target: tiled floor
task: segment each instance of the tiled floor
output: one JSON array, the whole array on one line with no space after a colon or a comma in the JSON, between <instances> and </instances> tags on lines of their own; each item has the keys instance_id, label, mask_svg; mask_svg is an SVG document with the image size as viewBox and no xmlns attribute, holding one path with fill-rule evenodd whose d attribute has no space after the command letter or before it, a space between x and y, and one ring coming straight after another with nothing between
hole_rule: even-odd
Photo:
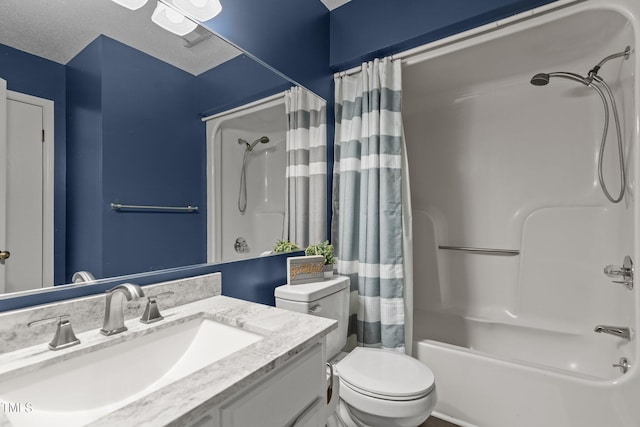
<instances>
[{"instance_id":1,"label":"tiled floor","mask_svg":"<svg viewBox=\"0 0 640 427\"><path fill-rule=\"evenodd\" d=\"M445 421L435 417L431 416L421 425L418 427L460 427L455 424Z\"/></svg>"}]
</instances>

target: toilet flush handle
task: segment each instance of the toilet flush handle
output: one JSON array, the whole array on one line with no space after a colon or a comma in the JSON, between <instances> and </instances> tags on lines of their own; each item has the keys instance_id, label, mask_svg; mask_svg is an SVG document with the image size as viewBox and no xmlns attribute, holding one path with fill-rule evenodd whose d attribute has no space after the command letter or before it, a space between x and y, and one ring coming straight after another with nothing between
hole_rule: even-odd
<instances>
[{"instance_id":1,"label":"toilet flush handle","mask_svg":"<svg viewBox=\"0 0 640 427\"><path fill-rule=\"evenodd\" d=\"M331 400L331 399L333 391L333 385L334 375L333 366L331 363L327 362L326 364L329 370L329 383L327 389L327 405Z\"/></svg>"},{"instance_id":2,"label":"toilet flush handle","mask_svg":"<svg viewBox=\"0 0 640 427\"><path fill-rule=\"evenodd\" d=\"M320 304L317 304L312 306L308 309L308 313L313 314L317 314L321 312L322 310L322 308Z\"/></svg>"}]
</instances>

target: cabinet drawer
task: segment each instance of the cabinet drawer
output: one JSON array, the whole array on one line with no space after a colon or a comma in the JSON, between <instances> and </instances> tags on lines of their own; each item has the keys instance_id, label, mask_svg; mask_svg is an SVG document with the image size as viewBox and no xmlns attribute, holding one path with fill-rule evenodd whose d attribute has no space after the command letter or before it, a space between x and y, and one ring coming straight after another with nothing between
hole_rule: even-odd
<instances>
[{"instance_id":1,"label":"cabinet drawer","mask_svg":"<svg viewBox=\"0 0 640 427\"><path fill-rule=\"evenodd\" d=\"M222 405L220 412L221 427L245 427L249 426L280 427L293 425L299 417L305 418L304 425L313 425L310 419L316 419L321 422L315 425L323 425L322 416L308 417L307 413L323 406L324 385L324 366L322 350L322 345L316 345L287 364L272 374L250 391L241 395Z\"/></svg>"}]
</instances>

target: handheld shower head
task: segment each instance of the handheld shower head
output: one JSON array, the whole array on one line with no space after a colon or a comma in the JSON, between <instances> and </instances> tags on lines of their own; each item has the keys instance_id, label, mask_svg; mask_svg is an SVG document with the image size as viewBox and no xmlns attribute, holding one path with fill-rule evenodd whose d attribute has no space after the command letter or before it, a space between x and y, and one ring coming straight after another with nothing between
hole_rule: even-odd
<instances>
[{"instance_id":1,"label":"handheld shower head","mask_svg":"<svg viewBox=\"0 0 640 427\"><path fill-rule=\"evenodd\" d=\"M548 84L550 79L550 78L549 74L545 73L539 73L534 75L530 81L532 85L539 86L544 86Z\"/></svg>"},{"instance_id":2,"label":"handheld shower head","mask_svg":"<svg viewBox=\"0 0 640 427\"><path fill-rule=\"evenodd\" d=\"M237 142L241 145L245 144L247 152L248 151L252 151L256 144L261 143L265 144L271 141L269 139L267 136L263 136L250 143L249 144L246 140L239 138Z\"/></svg>"},{"instance_id":3,"label":"handheld shower head","mask_svg":"<svg viewBox=\"0 0 640 427\"><path fill-rule=\"evenodd\" d=\"M608 56L598 63L593 69L589 71L587 76L582 76L576 73L562 71L547 73L540 73L536 74L531 78L530 83L536 86L543 86L547 85L552 77L570 80L580 83L591 88L597 92L603 103L604 111L604 127L598 157L598 180L601 188L606 198L613 203L618 203L623 199L625 192L626 184L626 180L624 168L624 160L622 134L614 94L603 78L597 75L600 68L608 61L615 58L622 57L626 60L630 57L631 48L627 46L624 51L613 54ZM618 153L620 176L620 188L617 198L611 195L606 185L603 175L603 157L607 139L607 135L609 124L609 103L613 113L615 122L618 146Z\"/></svg>"},{"instance_id":4,"label":"handheld shower head","mask_svg":"<svg viewBox=\"0 0 640 427\"><path fill-rule=\"evenodd\" d=\"M265 144L269 142L270 141L268 137L266 136L262 136L254 141L250 144L247 144L247 149L248 151L252 151L256 144L260 143Z\"/></svg>"},{"instance_id":5,"label":"handheld shower head","mask_svg":"<svg viewBox=\"0 0 640 427\"><path fill-rule=\"evenodd\" d=\"M552 77L557 77L561 78L575 81L583 84L587 86L591 86L591 81L587 78L575 73L569 72L561 72L541 73L535 74L530 81L532 85L539 86L543 86L547 85Z\"/></svg>"}]
</instances>

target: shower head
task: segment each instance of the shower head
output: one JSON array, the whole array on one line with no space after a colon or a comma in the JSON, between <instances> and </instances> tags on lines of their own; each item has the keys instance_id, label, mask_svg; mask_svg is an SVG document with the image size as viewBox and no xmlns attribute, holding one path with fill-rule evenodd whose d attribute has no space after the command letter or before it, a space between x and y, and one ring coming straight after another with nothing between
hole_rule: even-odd
<instances>
[{"instance_id":1,"label":"shower head","mask_svg":"<svg viewBox=\"0 0 640 427\"><path fill-rule=\"evenodd\" d=\"M544 86L548 84L550 79L550 78L549 74L545 73L539 73L534 75L530 81L532 85L539 86Z\"/></svg>"},{"instance_id":2,"label":"shower head","mask_svg":"<svg viewBox=\"0 0 640 427\"><path fill-rule=\"evenodd\" d=\"M269 142L269 138L265 136L262 136L254 141L250 144L247 144L247 149L248 151L252 151L256 144L260 143L265 144Z\"/></svg>"},{"instance_id":3,"label":"shower head","mask_svg":"<svg viewBox=\"0 0 640 427\"><path fill-rule=\"evenodd\" d=\"M539 86L543 86L547 85L552 77L557 77L572 80L583 84L587 86L591 86L591 80L578 74L570 72L553 72L551 73L539 73L534 75L530 81L532 85Z\"/></svg>"},{"instance_id":4,"label":"shower head","mask_svg":"<svg viewBox=\"0 0 640 427\"><path fill-rule=\"evenodd\" d=\"M246 147L247 152L248 151L252 151L255 146L259 143L265 144L271 141L269 139L267 136L263 136L250 143L243 139L238 139L238 144L242 145L243 143Z\"/></svg>"},{"instance_id":5,"label":"shower head","mask_svg":"<svg viewBox=\"0 0 640 427\"><path fill-rule=\"evenodd\" d=\"M541 73L535 74L530 81L532 85L539 86L544 86L548 84L551 77L559 77L575 81L583 84L587 86L592 86L591 84L596 77L599 70L605 63L614 58L623 57L626 61L629 57L631 52L630 46L626 46L625 50L608 56L601 61L589 71L587 76L585 77L575 73L569 72L563 72Z\"/></svg>"}]
</instances>

